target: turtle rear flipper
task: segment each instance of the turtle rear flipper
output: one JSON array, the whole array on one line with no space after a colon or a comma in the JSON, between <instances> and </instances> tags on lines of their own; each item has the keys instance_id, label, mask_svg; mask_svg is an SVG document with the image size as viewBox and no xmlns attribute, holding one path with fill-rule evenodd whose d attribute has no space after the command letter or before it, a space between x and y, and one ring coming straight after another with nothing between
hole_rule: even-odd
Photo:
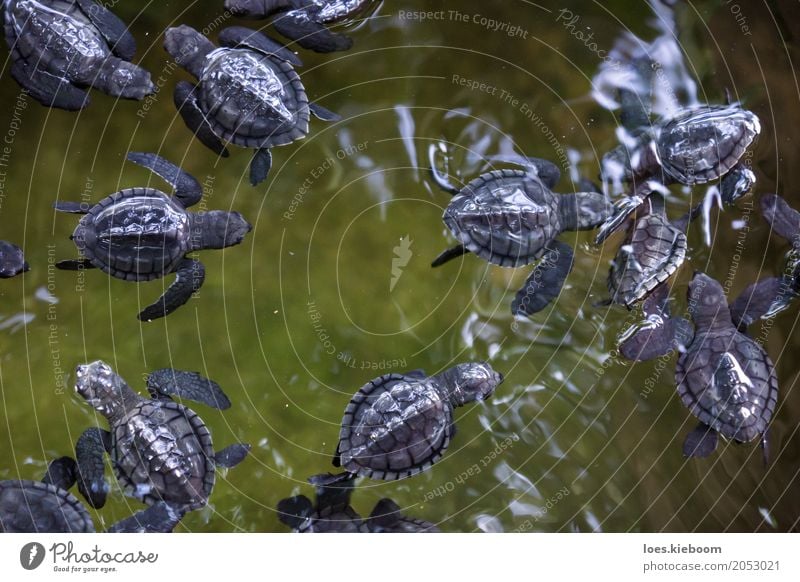
<instances>
[{"instance_id":1,"label":"turtle rear flipper","mask_svg":"<svg viewBox=\"0 0 800 582\"><path fill-rule=\"evenodd\" d=\"M217 48L208 39L191 27L186 25L181 25L177 27L168 28L164 34L164 48L170 54L177 64L185 69L198 79L202 76L205 65L206 56Z\"/></svg>"},{"instance_id":2,"label":"turtle rear flipper","mask_svg":"<svg viewBox=\"0 0 800 582\"><path fill-rule=\"evenodd\" d=\"M111 533L171 533L183 517L185 512L181 507L169 504L160 500L148 508L137 513L112 525L106 532Z\"/></svg>"},{"instance_id":3,"label":"turtle rear flipper","mask_svg":"<svg viewBox=\"0 0 800 582\"><path fill-rule=\"evenodd\" d=\"M20 59L15 59L11 68L11 75L19 84L29 91L32 97L44 105L50 107L54 107L70 111L80 110L89 105L90 99L87 92L74 86L66 79L55 76L43 70L32 67Z\"/></svg>"},{"instance_id":4,"label":"turtle rear flipper","mask_svg":"<svg viewBox=\"0 0 800 582\"><path fill-rule=\"evenodd\" d=\"M250 168L250 182L252 186L256 186L265 180L272 166L272 156L270 150L267 148L261 148L256 150L251 161Z\"/></svg>"},{"instance_id":5,"label":"turtle rear flipper","mask_svg":"<svg viewBox=\"0 0 800 582\"><path fill-rule=\"evenodd\" d=\"M572 248L568 244L558 241L553 241L547 245L547 251L526 281L524 286L517 293L511 307L513 315L529 316L542 310L559 295L565 281L572 268L574 256Z\"/></svg>"},{"instance_id":6,"label":"turtle rear flipper","mask_svg":"<svg viewBox=\"0 0 800 582\"><path fill-rule=\"evenodd\" d=\"M304 10L296 10L283 13L273 21L274 28L283 35L295 41L304 48L323 53L348 50L352 47L353 40L348 36L331 32L323 25L311 19Z\"/></svg>"},{"instance_id":7,"label":"turtle rear flipper","mask_svg":"<svg viewBox=\"0 0 800 582\"><path fill-rule=\"evenodd\" d=\"M143 321L151 321L166 316L187 302L202 286L205 276L205 268L199 260L184 258L178 266L175 280L158 300L138 314L138 320Z\"/></svg>"},{"instance_id":8,"label":"turtle rear flipper","mask_svg":"<svg viewBox=\"0 0 800 582\"><path fill-rule=\"evenodd\" d=\"M444 251L431 262L431 267L436 268L458 257L470 252L464 244L460 244Z\"/></svg>"},{"instance_id":9,"label":"turtle rear flipper","mask_svg":"<svg viewBox=\"0 0 800 582\"><path fill-rule=\"evenodd\" d=\"M309 109L312 114L319 119L323 121L335 122L341 120L341 116L316 103L309 103Z\"/></svg>"},{"instance_id":10,"label":"turtle rear flipper","mask_svg":"<svg viewBox=\"0 0 800 582\"><path fill-rule=\"evenodd\" d=\"M216 452L214 456L215 464L220 467L227 468L231 468L236 466L242 462L247 456L251 449L251 445L243 443L236 443Z\"/></svg>"},{"instance_id":11,"label":"turtle rear flipper","mask_svg":"<svg viewBox=\"0 0 800 582\"><path fill-rule=\"evenodd\" d=\"M718 432L707 425L701 423L687 435L683 445L683 453L685 457L695 457L704 458L709 456L716 450L718 443Z\"/></svg>"},{"instance_id":12,"label":"turtle rear flipper","mask_svg":"<svg viewBox=\"0 0 800 582\"><path fill-rule=\"evenodd\" d=\"M149 374L146 381L148 390L153 398L174 396L199 402L220 410L230 409L231 403L218 384L196 372L185 371L168 368L153 371Z\"/></svg>"},{"instance_id":13,"label":"turtle rear flipper","mask_svg":"<svg viewBox=\"0 0 800 582\"><path fill-rule=\"evenodd\" d=\"M79 491L91 506L98 509L104 507L109 489L108 484L105 479L105 471L104 454L111 450L111 436L109 432L96 427L85 430L79 438L75 446L78 471L78 477L77 482Z\"/></svg>"},{"instance_id":14,"label":"turtle rear flipper","mask_svg":"<svg viewBox=\"0 0 800 582\"><path fill-rule=\"evenodd\" d=\"M130 152L127 156L128 160L151 171L160 177L174 188L175 196L186 209L199 202L202 197L202 187L193 176L156 154L139 152Z\"/></svg>"},{"instance_id":15,"label":"turtle rear flipper","mask_svg":"<svg viewBox=\"0 0 800 582\"><path fill-rule=\"evenodd\" d=\"M45 475L42 479L43 483L53 485L61 489L68 490L76 483L78 475L78 469L76 461L72 457L65 456L54 460L49 464Z\"/></svg>"},{"instance_id":16,"label":"turtle rear flipper","mask_svg":"<svg viewBox=\"0 0 800 582\"><path fill-rule=\"evenodd\" d=\"M277 508L278 514L278 518L280 521L293 529L298 530L305 520L313 514L314 511L312 501L303 495L299 495L279 501Z\"/></svg>"},{"instance_id":17,"label":"turtle rear flipper","mask_svg":"<svg viewBox=\"0 0 800 582\"><path fill-rule=\"evenodd\" d=\"M221 45L232 48L241 47L245 47L262 53L269 56L274 56L289 63L294 66L298 67L302 66L302 62L297 55L281 44L273 40L260 32L241 26L231 26L222 30L219 34L219 41Z\"/></svg>"},{"instance_id":18,"label":"turtle rear flipper","mask_svg":"<svg viewBox=\"0 0 800 582\"><path fill-rule=\"evenodd\" d=\"M761 206L763 217L776 233L785 239L796 245L795 239L800 233L800 213L787 204L785 200L776 194L768 194L761 197Z\"/></svg>"},{"instance_id":19,"label":"turtle rear flipper","mask_svg":"<svg viewBox=\"0 0 800 582\"><path fill-rule=\"evenodd\" d=\"M229 157L229 152L218 136L214 133L205 116L198 105L195 86L185 81L181 81L176 84L173 96L174 103L186 125L206 147L222 157Z\"/></svg>"},{"instance_id":20,"label":"turtle rear flipper","mask_svg":"<svg viewBox=\"0 0 800 582\"><path fill-rule=\"evenodd\" d=\"M92 22L97 28L108 43L113 53L120 58L130 61L134 58L136 51L136 42L125 23L104 6L91 0L76 0L80 9Z\"/></svg>"}]
</instances>

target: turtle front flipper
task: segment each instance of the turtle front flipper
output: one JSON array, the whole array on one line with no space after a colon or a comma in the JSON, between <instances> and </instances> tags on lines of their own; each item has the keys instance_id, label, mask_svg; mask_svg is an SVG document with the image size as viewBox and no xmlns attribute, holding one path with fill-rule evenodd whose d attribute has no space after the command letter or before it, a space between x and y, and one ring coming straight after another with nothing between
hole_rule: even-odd
<instances>
[{"instance_id":1,"label":"turtle front flipper","mask_svg":"<svg viewBox=\"0 0 800 582\"><path fill-rule=\"evenodd\" d=\"M231 468L236 466L242 462L247 456L251 449L251 445L244 443L236 443L216 452L214 456L215 464L220 467L227 468Z\"/></svg>"},{"instance_id":2,"label":"turtle front flipper","mask_svg":"<svg viewBox=\"0 0 800 582\"><path fill-rule=\"evenodd\" d=\"M11 278L31 269L24 257L24 253L20 247L13 243L0 240L0 278Z\"/></svg>"},{"instance_id":3,"label":"turtle front flipper","mask_svg":"<svg viewBox=\"0 0 800 582\"><path fill-rule=\"evenodd\" d=\"M60 212L76 214L87 214L91 209L92 205L86 203L69 201L58 201L53 203L53 207L56 211Z\"/></svg>"},{"instance_id":4,"label":"turtle front flipper","mask_svg":"<svg viewBox=\"0 0 800 582\"><path fill-rule=\"evenodd\" d=\"M439 171L435 162L437 150L446 156L447 152L446 148L443 143L439 142L439 143L430 145L428 151L429 163L432 177L434 181L440 189L453 195L458 194L461 190L450 182L449 177Z\"/></svg>"},{"instance_id":5,"label":"turtle front flipper","mask_svg":"<svg viewBox=\"0 0 800 582\"><path fill-rule=\"evenodd\" d=\"M45 475L42 479L43 483L53 485L61 489L68 490L76 483L78 476L78 469L76 461L72 457L65 456L54 460L49 464Z\"/></svg>"},{"instance_id":6,"label":"turtle front flipper","mask_svg":"<svg viewBox=\"0 0 800 582\"><path fill-rule=\"evenodd\" d=\"M256 186L265 180L272 166L272 156L270 150L267 148L257 149L251 161L250 168L250 182L252 186Z\"/></svg>"},{"instance_id":7,"label":"turtle front flipper","mask_svg":"<svg viewBox=\"0 0 800 582\"><path fill-rule=\"evenodd\" d=\"M186 209L199 202L202 197L202 187L195 178L180 168L156 154L137 152L130 152L127 156L128 160L151 171L160 177L174 188L175 196Z\"/></svg>"},{"instance_id":8,"label":"turtle front flipper","mask_svg":"<svg viewBox=\"0 0 800 582\"><path fill-rule=\"evenodd\" d=\"M294 66L298 67L302 66L302 62L297 55L281 44L277 42L260 32L252 29L240 26L232 26L224 29L219 33L219 43L224 46L232 48L241 47L246 47L264 54L274 56L280 59L288 62Z\"/></svg>"},{"instance_id":9,"label":"turtle front flipper","mask_svg":"<svg viewBox=\"0 0 800 582\"><path fill-rule=\"evenodd\" d=\"M391 530L395 527L403 516L401 509L394 501L388 498L380 499L366 521L366 522L371 533L380 533L384 531Z\"/></svg>"},{"instance_id":10,"label":"turtle front flipper","mask_svg":"<svg viewBox=\"0 0 800 582\"><path fill-rule=\"evenodd\" d=\"M225 9L235 16L243 18L250 18L257 19L269 16L276 12L292 8L292 0L225 0L224 5Z\"/></svg>"},{"instance_id":11,"label":"turtle front flipper","mask_svg":"<svg viewBox=\"0 0 800 582\"><path fill-rule=\"evenodd\" d=\"M154 399L161 397L171 398L173 396L183 399L187 399L202 403L217 409L224 410L230 407L231 403L218 384L196 372L185 371L168 368L153 371L149 374L146 381L148 390Z\"/></svg>"},{"instance_id":12,"label":"turtle front flipper","mask_svg":"<svg viewBox=\"0 0 800 582\"><path fill-rule=\"evenodd\" d=\"M743 332L758 319L771 317L787 308L798 295L792 287L789 277L766 277L753 284L749 285L730 305L731 317L734 324L739 330Z\"/></svg>"},{"instance_id":13,"label":"turtle front flipper","mask_svg":"<svg viewBox=\"0 0 800 582\"><path fill-rule=\"evenodd\" d=\"M329 110L316 103L309 103L309 109L312 114L319 119L323 121L335 122L341 120L341 116L336 113Z\"/></svg>"},{"instance_id":14,"label":"turtle front flipper","mask_svg":"<svg viewBox=\"0 0 800 582\"><path fill-rule=\"evenodd\" d=\"M204 35L187 25L181 25L177 27L168 28L164 33L164 47L177 64L185 69L198 79L202 76L205 66L206 56L217 49Z\"/></svg>"},{"instance_id":15,"label":"turtle front flipper","mask_svg":"<svg viewBox=\"0 0 800 582\"><path fill-rule=\"evenodd\" d=\"M221 157L229 157L229 152L218 136L212 130L204 114L198 105L195 86L185 81L181 81L176 84L173 96L174 103L180 114L185 124L205 146Z\"/></svg>"},{"instance_id":16,"label":"turtle front flipper","mask_svg":"<svg viewBox=\"0 0 800 582\"><path fill-rule=\"evenodd\" d=\"M748 168L743 163L738 164L723 177L720 187L720 196L724 204L730 206L750 192L756 183L756 175Z\"/></svg>"},{"instance_id":17,"label":"turtle front flipper","mask_svg":"<svg viewBox=\"0 0 800 582\"><path fill-rule=\"evenodd\" d=\"M718 432L702 422L701 423L685 437L683 447L683 453L685 457L693 457L704 458L709 456L716 450L718 443Z\"/></svg>"},{"instance_id":18,"label":"turtle front flipper","mask_svg":"<svg viewBox=\"0 0 800 582\"><path fill-rule=\"evenodd\" d=\"M348 474L347 479L339 480L330 483L326 481L328 475L317 475L307 479L310 483L316 486L316 501L317 511L329 510L332 512L337 509L341 509L349 506L352 493L354 488L355 478L352 474Z\"/></svg>"},{"instance_id":19,"label":"turtle front flipper","mask_svg":"<svg viewBox=\"0 0 800 582\"><path fill-rule=\"evenodd\" d=\"M761 206L763 217L776 233L793 244L797 244L796 238L800 232L800 213L787 204L783 198L776 194L768 194L761 197Z\"/></svg>"},{"instance_id":20,"label":"turtle front flipper","mask_svg":"<svg viewBox=\"0 0 800 582\"><path fill-rule=\"evenodd\" d=\"M671 350L689 345L694 333L693 325L683 317L674 318L670 316L669 301L669 286L661 283L644 301L642 311L645 318L642 322L635 324L623 332L620 337L619 352L627 359L633 361L646 361L668 354Z\"/></svg>"},{"instance_id":21,"label":"turtle front flipper","mask_svg":"<svg viewBox=\"0 0 800 582\"><path fill-rule=\"evenodd\" d=\"M643 196L634 195L623 198L614 204L613 214L603 223L600 226L598 233L595 238L595 244L598 245L602 243L615 232L619 230L622 225L627 222L631 215L644 201Z\"/></svg>"},{"instance_id":22,"label":"turtle front flipper","mask_svg":"<svg viewBox=\"0 0 800 582\"><path fill-rule=\"evenodd\" d=\"M150 507L116 523L108 528L107 533L171 533L186 513L182 507L169 504L163 501L158 501Z\"/></svg>"},{"instance_id":23,"label":"turtle front flipper","mask_svg":"<svg viewBox=\"0 0 800 582\"><path fill-rule=\"evenodd\" d=\"M75 271L95 268L91 261L82 257L81 259L70 259L58 261L55 265L57 269L64 270Z\"/></svg>"},{"instance_id":24,"label":"turtle front flipper","mask_svg":"<svg viewBox=\"0 0 800 582\"><path fill-rule=\"evenodd\" d=\"M109 489L109 486L105 479L105 471L104 454L111 450L111 436L109 432L99 428L95 427L86 430L79 438L75 446L78 471L78 477L77 482L79 491L91 506L98 509L104 507Z\"/></svg>"},{"instance_id":25,"label":"turtle front flipper","mask_svg":"<svg viewBox=\"0 0 800 582\"><path fill-rule=\"evenodd\" d=\"M79 111L89 105L90 99L87 92L74 86L66 79L55 76L43 70L30 66L21 59L16 59L13 63L11 69L11 75L21 86L28 90L32 97L45 106L58 108L69 111Z\"/></svg>"},{"instance_id":26,"label":"turtle front flipper","mask_svg":"<svg viewBox=\"0 0 800 582\"><path fill-rule=\"evenodd\" d=\"M448 262L469 252L470 252L464 244L460 244L444 251L432 261L431 266L432 268L438 267Z\"/></svg>"},{"instance_id":27,"label":"turtle front flipper","mask_svg":"<svg viewBox=\"0 0 800 582\"><path fill-rule=\"evenodd\" d=\"M348 36L331 32L322 24L312 19L305 10L294 10L282 14L273 21L274 28L283 35L295 41L304 48L323 53L348 50L352 47L353 40Z\"/></svg>"},{"instance_id":28,"label":"turtle front flipper","mask_svg":"<svg viewBox=\"0 0 800 582\"><path fill-rule=\"evenodd\" d=\"M336 474L328 473L316 475L309 478L308 482L318 487L326 486L330 486L347 483L355 478L355 474L348 472L344 472ZM337 450L336 461L333 465L337 467L340 466L339 455Z\"/></svg>"},{"instance_id":29,"label":"turtle front flipper","mask_svg":"<svg viewBox=\"0 0 800 582\"><path fill-rule=\"evenodd\" d=\"M151 321L168 315L187 302L193 294L197 292L203 284L205 276L205 268L199 260L184 258L178 266L175 280L158 300L138 314L138 320L143 321Z\"/></svg>"},{"instance_id":30,"label":"turtle front flipper","mask_svg":"<svg viewBox=\"0 0 800 582\"><path fill-rule=\"evenodd\" d=\"M92 22L97 28L108 43L113 53L118 57L128 61L134 58L136 51L136 42L125 23L104 6L91 0L76 0L80 9Z\"/></svg>"},{"instance_id":31,"label":"turtle front flipper","mask_svg":"<svg viewBox=\"0 0 800 582\"><path fill-rule=\"evenodd\" d=\"M557 165L550 161L542 158L520 156L516 155L498 155L489 157L489 161L495 161L515 164L524 168L537 177L549 189L553 189L559 181L561 176L561 172Z\"/></svg>"},{"instance_id":32,"label":"turtle front flipper","mask_svg":"<svg viewBox=\"0 0 800 582\"><path fill-rule=\"evenodd\" d=\"M572 269L574 256L572 248L568 244L558 241L552 241L546 246L547 250L542 259L535 267L523 286L517 293L511 307L514 316L529 316L542 310L554 299L558 296L568 275Z\"/></svg>"},{"instance_id":33,"label":"turtle front flipper","mask_svg":"<svg viewBox=\"0 0 800 582\"><path fill-rule=\"evenodd\" d=\"M313 514L314 510L313 505L310 499L303 495L300 495L280 500L277 506L278 518L281 522L293 529L298 530L307 519Z\"/></svg>"}]
</instances>

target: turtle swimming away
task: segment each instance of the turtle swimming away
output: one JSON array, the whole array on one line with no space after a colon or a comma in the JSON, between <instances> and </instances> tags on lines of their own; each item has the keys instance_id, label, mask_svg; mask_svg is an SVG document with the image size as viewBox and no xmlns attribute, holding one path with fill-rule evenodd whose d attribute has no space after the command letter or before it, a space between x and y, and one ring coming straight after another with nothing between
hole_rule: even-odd
<instances>
[{"instance_id":1,"label":"turtle swimming away","mask_svg":"<svg viewBox=\"0 0 800 582\"><path fill-rule=\"evenodd\" d=\"M375 0L225 0L225 9L235 16L258 19L271 17L274 26L282 35L295 41L304 48L320 52L329 52L347 50L352 46L353 42L351 38L345 35L333 32L327 26L338 24L364 14L379 3Z\"/></svg>"},{"instance_id":2,"label":"turtle swimming away","mask_svg":"<svg viewBox=\"0 0 800 582\"><path fill-rule=\"evenodd\" d=\"M91 0L3 0L6 41L11 51L11 76L38 101L47 106L70 110L80 110L89 104L89 97L84 88L92 87L113 96L139 100L155 92L156 88L146 70L130 62L136 51L135 41L125 24L102 4Z\"/></svg>"},{"instance_id":3,"label":"turtle swimming away","mask_svg":"<svg viewBox=\"0 0 800 582\"><path fill-rule=\"evenodd\" d=\"M203 35L189 26L182 25L165 31L164 47L177 63L197 79L196 85L182 80L175 87L174 102L186 125L206 147L223 157L229 155L224 142L256 150L250 166L250 183L255 186L266 178L272 164L271 147L289 144L308 135L310 113L325 121L339 121L339 116L316 104L310 104L304 87L293 66L301 66L299 58L285 47L259 32L237 26L225 28L219 34L220 49Z\"/></svg>"},{"instance_id":4,"label":"turtle swimming away","mask_svg":"<svg viewBox=\"0 0 800 582\"><path fill-rule=\"evenodd\" d=\"M435 183L454 196L444 213L443 220L460 244L440 254L431 265L437 267L469 251L493 264L505 267L519 267L541 259L512 303L512 314L526 316L539 312L558 296L573 265L573 250L569 245L556 239L561 232L592 229L606 221L612 214L612 206L601 193L585 192L562 195L554 194L551 190L560 178L560 170L552 162L535 158L513 157L524 170L501 169L482 174L460 189L439 173L433 161L434 151L431 147L431 166Z\"/></svg>"},{"instance_id":5,"label":"turtle swimming away","mask_svg":"<svg viewBox=\"0 0 800 582\"><path fill-rule=\"evenodd\" d=\"M230 402L217 384L195 372L164 369L151 373L146 381L152 399L144 398L135 392L103 361L77 366L75 391L108 420L110 431L94 428L87 429L77 441L76 450L79 473L79 490L93 507L103 507L109 487L105 481L103 455L110 455L117 479L127 494L150 505L163 501L179 513L203 507L207 503L215 481L215 466L234 467L244 460L251 446L235 443L215 454L210 433L205 424L194 411L172 400L172 396L197 401L218 409L229 408Z\"/></svg>"},{"instance_id":6,"label":"turtle swimming away","mask_svg":"<svg viewBox=\"0 0 800 582\"><path fill-rule=\"evenodd\" d=\"M155 154L143 153L129 153L127 159L152 171L174 187L174 197L149 187L127 188L110 195L93 206L76 202L58 202L53 205L57 211L84 214L71 237L82 255L82 259L61 261L56 264L58 269L73 270L98 268L113 277L129 281L149 281L176 272L176 279L157 301L138 314L139 320L148 321L166 316L188 301L204 282L205 268L199 260L187 257L193 250L220 249L241 243L252 227L239 213L216 210L194 213L187 210L202 199L202 187L192 176Z\"/></svg>"},{"instance_id":7,"label":"turtle swimming away","mask_svg":"<svg viewBox=\"0 0 800 582\"><path fill-rule=\"evenodd\" d=\"M30 269L29 265L25 259L21 248L14 244L6 241L0 240L0 278L9 278L17 276L21 273L26 272Z\"/></svg>"}]
</instances>

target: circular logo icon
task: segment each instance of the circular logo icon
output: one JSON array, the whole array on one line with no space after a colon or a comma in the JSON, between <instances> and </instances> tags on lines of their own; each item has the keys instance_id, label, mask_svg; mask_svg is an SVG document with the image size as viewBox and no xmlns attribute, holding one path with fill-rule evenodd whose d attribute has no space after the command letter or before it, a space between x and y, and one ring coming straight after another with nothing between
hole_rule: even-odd
<instances>
[{"instance_id":1,"label":"circular logo icon","mask_svg":"<svg viewBox=\"0 0 800 582\"><path fill-rule=\"evenodd\" d=\"M42 563L45 557L45 549L42 544L35 542L30 542L23 546L20 552L20 562L23 568L27 570L33 570L39 567Z\"/></svg>"}]
</instances>

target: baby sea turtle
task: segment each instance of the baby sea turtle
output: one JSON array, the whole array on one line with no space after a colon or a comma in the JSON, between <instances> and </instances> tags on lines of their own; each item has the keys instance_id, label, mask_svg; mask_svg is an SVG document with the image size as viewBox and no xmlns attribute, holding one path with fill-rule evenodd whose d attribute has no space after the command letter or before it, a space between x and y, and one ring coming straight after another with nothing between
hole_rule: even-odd
<instances>
[{"instance_id":1,"label":"baby sea turtle","mask_svg":"<svg viewBox=\"0 0 800 582\"><path fill-rule=\"evenodd\" d=\"M188 212L188 208L200 201L203 188L192 176L155 154L129 152L127 159L152 171L173 186L175 194L170 196L156 189L147 187L128 188L112 194L93 206L75 202L58 202L54 204L55 210L84 215L71 236L83 258L57 262L58 269L73 270L98 268L113 277L130 281L150 281L174 272L177 278L157 301L140 312L138 317L142 322L164 317L185 303L202 286L206 270L200 260L188 258L186 254L199 250L224 248L241 243L251 227L239 213L216 210L198 213Z\"/></svg>"},{"instance_id":2,"label":"baby sea turtle","mask_svg":"<svg viewBox=\"0 0 800 582\"><path fill-rule=\"evenodd\" d=\"M455 430L453 409L471 402L488 398L504 378L487 363L464 363L431 377L418 370L403 374L392 373L381 376L369 382L356 393L345 410L333 465L345 469L345 473L317 478L316 485L330 485L357 475L386 480L396 480L414 475L426 469L438 461L446 450Z\"/></svg>"},{"instance_id":3,"label":"baby sea turtle","mask_svg":"<svg viewBox=\"0 0 800 582\"><path fill-rule=\"evenodd\" d=\"M29 270L29 265L25 259L21 248L14 244L6 241L0 240L0 278L10 278Z\"/></svg>"},{"instance_id":4,"label":"baby sea turtle","mask_svg":"<svg viewBox=\"0 0 800 582\"><path fill-rule=\"evenodd\" d=\"M92 87L114 96L140 100L156 91L147 70L128 62L135 56L136 42L124 23L103 5L92 0L4 0L5 34L12 58L11 75L38 101L45 105L68 110L79 110L89 104L89 96L83 88Z\"/></svg>"},{"instance_id":5,"label":"baby sea turtle","mask_svg":"<svg viewBox=\"0 0 800 582\"><path fill-rule=\"evenodd\" d=\"M225 8L235 16L260 19L272 16L274 26L282 35L295 41L304 48L320 52L327 52L347 50L352 46L353 42L351 38L345 35L332 32L326 27L348 20L365 12L369 8L378 4L377 0L225 0Z\"/></svg>"},{"instance_id":6,"label":"baby sea turtle","mask_svg":"<svg viewBox=\"0 0 800 582\"><path fill-rule=\"evenodd\" d=\"M542 258L512 303L512 312L516 315L530 315L542 310L558 295L573 265L573 251L569 245L555 239L561 232L593 229L611 216L612 206L601 193L585 192L563 195L554 194L551 190L560 178L559 168L548 161L535 158L513 158L525 171L507 169L493 170L478 177L459 189L436 170L431 149L431 163L434 179L441 188L454 195L442 219L460 244L443 252L431 265L436 267L470 251L491 263L504 267L516 267L529 264Z\"/></svg>"},{"instance_id":7,"label":"baby sea turtle","mask_svg":"<svg viewBox=\"0 0 800 582\"><path fill-rule=\"evenodd\" d=\"M182 80L175 87L174 101L186 124L204 145L223 157L229 155L223 141L242 147L256 149L250 168L250 181L255 186L266 178L272 163L270 148L288 144L308 135L310 113L326 121L336 121L340 117L317 104L309 104L305 89L294 67L302 64L294 53L259 32L242 27L227 27L219 33L221 48L217 48L204 36L190 27L183 25L166 31L164 46L177 63L198 79L196 86Z\"/></svg>"},{"instance_id":8,"label":"baby sea turtle","mask_svg":"<svg viewBox=\"0 0 800 582\"><path fill-rule=\"evenodd\" d=\"M104 474L103 452L109 453L118 480L127 494L150 505L163 501L180 513L206 505L215 481L215 466L232 467L240 463L249 452L249 445L233 444L215 454L209 429L194 411L172 400L172 396L197 401L218 409L227 409L231 403L217 384L194 372L165 369L151 373L146 380L151 399L141 397L104 362L97 361L90 364L77 366L76 392L109 421L110 432L93 427L85 431L76 444L77 459L80 470L79 489L93 507L103 507L108 489Z\"/></svg>"},{"instance_id":9,"label":"baby sea turtle","mask_svg":"<svg viewBox=\"0 0 800 582\"><path fill-rule=\"evenodd\" d=\"M0 481L0 532L11 533L95 533L95 527L90 515L82 503L67 491L76 482L77 470L75 460L69 457L62 457L51 462L43 481L19 480ZM174 529L181 517L164 503L160 502L112 525L107 531L111 533L168 533Z\"/></svg>"}]
</instances>

